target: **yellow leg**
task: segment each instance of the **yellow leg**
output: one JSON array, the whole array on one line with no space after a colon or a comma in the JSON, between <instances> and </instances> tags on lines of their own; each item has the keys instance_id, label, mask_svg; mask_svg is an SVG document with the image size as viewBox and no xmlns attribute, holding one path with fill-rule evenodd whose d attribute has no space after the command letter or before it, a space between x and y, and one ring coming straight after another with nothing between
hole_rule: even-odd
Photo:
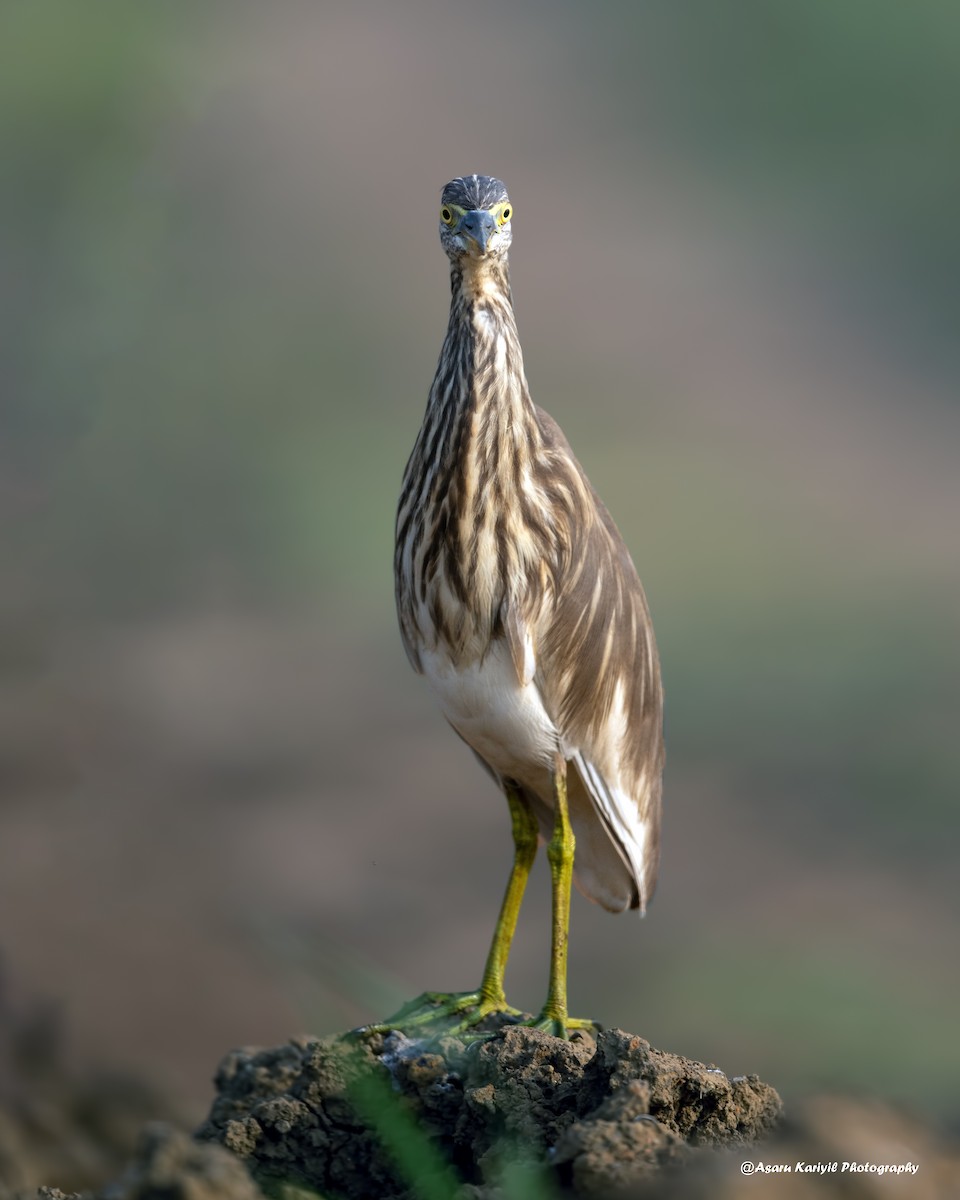
<instances>
[{"instance_id":1,"label":"yellow leg","mask_svg":"<svg viewBox=\"0 0 960 1200\"><path fill-rule=\"evenodd\" d=\"M521 904L538 845L538 827L535 817L518 789L508 784L505 791L510 810L514 848L514 860L487 959L480 988L476 992L458 993L425 992L384 1022L364 1027L359 1032L387 1032L391 1029L411 1030L421 1026L428 1026L454 1016L463 1016L456 1024L444 1030L449 1033L463 1031L480 1022L491 1013L504 1012L517 1017L519 1011L507 1006L504 990L504 974Z\"/></svg>"},{"instance_id":2,"label":"yellow leg","mask_svg":"<svg viewBox=\"0 0 960 1200\"><path fill-rule=\"evenodd\" d=\"M567 965L571 890L575 845L575 840L569 817L566 784L566 762L559 757L554 772L554 795L555 815L553 835L547 849L547 855L550 866L552 889L552 928L550 974L547 999L539 1016L532 1024L558 1037L566 1038L570 1029L598 1029L594 1021L570 1018L567 1009Z\"/></svg>"},{"instance_id":3,"label":"yellow leg","mask_svg":"<svg viewBox=\"0 0 960 1200\"><path fill-rule=\"evenodd\" d=\"M512 831L515 849L513 866L505 893L487 960L480 989L481 1006L489 1011L505 1009L506 1005L503 983L505 970L524 893L538 845L538 830L535 817L519 791L507 784L505 791L511 815Z\"/></svg>"}]
</instances>

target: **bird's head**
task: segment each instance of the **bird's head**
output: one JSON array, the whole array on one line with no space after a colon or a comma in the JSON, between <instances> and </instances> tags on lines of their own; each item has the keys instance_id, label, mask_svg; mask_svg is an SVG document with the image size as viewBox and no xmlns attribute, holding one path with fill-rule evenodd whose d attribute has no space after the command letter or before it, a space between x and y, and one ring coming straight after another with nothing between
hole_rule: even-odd
<instances>
[{"instance_id":1,"label":"bird's head","mask_svg":"<svg viewBox=\"0 0 960 1200\"><path fill-rule=\"evenodd\" d=\"M512 241L511 223L513 208L503 183L496 178L480 175L469 175L452 179L443 189L440 210L440 235L443 248L452 260L475 259L495 259L504 256Z\"/></svg>"}]
</instances>

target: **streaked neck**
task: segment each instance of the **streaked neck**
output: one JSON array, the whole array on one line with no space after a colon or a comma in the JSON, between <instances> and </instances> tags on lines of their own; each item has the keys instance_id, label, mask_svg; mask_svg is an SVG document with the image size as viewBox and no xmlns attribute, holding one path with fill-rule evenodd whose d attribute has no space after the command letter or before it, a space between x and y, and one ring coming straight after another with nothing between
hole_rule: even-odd
<instances>
[{"instance_id":1,"label":"streaked neck","mask_svg":"<svg viewBox=\"0 0 960 1200\"><path fill-rule=\"evenodd\" d=\"M459 359L461 388L440 388L448 399L454 399L461 411L473 412L491 406L500 410L503 417L513 418L532 413L514 312L507 260L503 258L487 260L466 259L453 264L451 272L451 301L450 318L437 383L442 383L442 363Z\"/></svg>"},{"instance_id":2,"label":"streaked neck","mask_svg":"<svg viewBox=\"0 0 960 1200\"><path fill-rule=\"evenodd\" d=\"M499 258L481 259L465 258L452 264L451 283L454 297L461 293L466 303L480 305L500 302L506 304L512 312L512 296L510 287L508 262L505 255Z\"/></svg>"}]
</instances>

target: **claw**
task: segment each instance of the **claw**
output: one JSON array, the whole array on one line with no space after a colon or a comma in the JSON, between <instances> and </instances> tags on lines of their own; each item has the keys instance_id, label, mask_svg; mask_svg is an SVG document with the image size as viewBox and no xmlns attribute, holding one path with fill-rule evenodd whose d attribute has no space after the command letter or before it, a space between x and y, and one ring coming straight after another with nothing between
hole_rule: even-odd
<instances>
[{"instance_id":1,"label":"claw","mask_svg":"<svg viewBox=\"0 0 960 1200\"><path fill-rule=\"evenodd\" d=\"M445 1025L437 1034L456 1035L469 1032L472 1037L490 1036L474 1028L493 1014L520 1018L523 1013L501 1001L488 999L479 991L458 993L425 992L384 1021L359 1027L352 1032L355 1036L386 1035L394 1029L405 1033L436 1025ZM450 1018L462 1017L450 1025Z\"/></svg>"},{"instance_id":2,"label":"claw","mask_svg":"<svg viewBox=\"0 0 960 1200\"><path fill-rule=\"evenodd\" d=\"M562 1040L570 1040L570 1034L580 1031L587 1031L594 1035L603 1031L603 1025L591 1019L572 1018L565 1015L558 1016L542 1012L538 1017L531 1020L520 1022L523 1026L538 1029Z\"/></svg>"}]
</instances>

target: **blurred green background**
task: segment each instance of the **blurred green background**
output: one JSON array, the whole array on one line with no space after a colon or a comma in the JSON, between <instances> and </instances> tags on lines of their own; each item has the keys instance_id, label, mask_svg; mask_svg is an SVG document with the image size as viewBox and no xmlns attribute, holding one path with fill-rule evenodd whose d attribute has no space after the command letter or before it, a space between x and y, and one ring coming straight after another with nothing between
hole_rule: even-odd
<instances>
[{"instance_id":1,"label":"blurred green background","mask_svg":"<svg viewBox=\"0 0 960 1200\"><path fill-rule=\"evenodd\" d=\"M351 1026L424 989L476 984L511 856L506 808L409 671L394 626L390 557L394 504L443 336L448 288L434 210L446 179L473 170L505 178L516 206L513 283L531 390L563 426L634 553L654 614L667 694L668 771L662 884L647 919L612 918L575 898L571 952L571 1008L737 1073L757 1072L789 1097L826 1087L889 1098L941 1116L957 1113L958 717L960 190L960 8L932 2L525 3L73 4L11 2L0 10L0 780L0 952L17 993L59 1001L76 1059L143 1071L201 1112L215 1061L229 1046ZM547 977L548 887L541 863L525 907L507 983L513 1002L537 1010Z\"/></svg>"}]
</instances>

